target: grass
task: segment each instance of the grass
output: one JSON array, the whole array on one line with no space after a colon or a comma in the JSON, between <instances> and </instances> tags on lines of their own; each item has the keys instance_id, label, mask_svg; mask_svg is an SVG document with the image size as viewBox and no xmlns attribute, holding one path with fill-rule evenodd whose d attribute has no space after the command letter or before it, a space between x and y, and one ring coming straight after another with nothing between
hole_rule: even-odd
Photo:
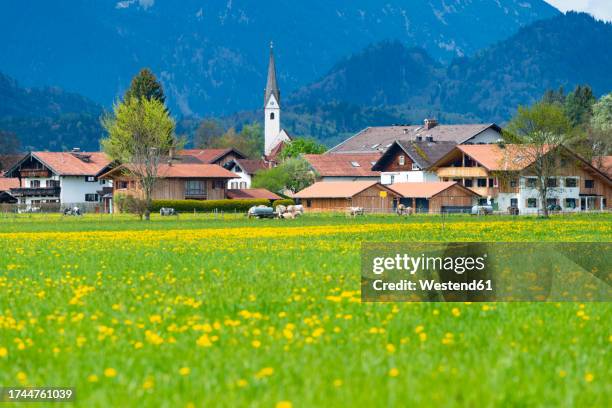
<instances>
[{"instance_id":1,"label":"grass","mask_svg":"<svg viewBox=\"0 0 612 408\"><path fill-rule=\"evenodd\" d=\"M469 406L610 406L612 399L610 379L611 307L609 303L363 304L359 301L359 249L362 241L611 241L612 215L552 217L549 221L526 217L411 217L373 216L354 220L339 216L307 216L295 222L272 220L246 220L240 215L213 216L188 215L177 220L156 217L148 224L129 217L87 216L79 219L38 215L16 218L0 218L0 240L4 253L0 260L0 385L76 386L77 406L274 406L286 400L295 407L356 405L363 406L422 405Z\"/></svg>"}]
</instances>

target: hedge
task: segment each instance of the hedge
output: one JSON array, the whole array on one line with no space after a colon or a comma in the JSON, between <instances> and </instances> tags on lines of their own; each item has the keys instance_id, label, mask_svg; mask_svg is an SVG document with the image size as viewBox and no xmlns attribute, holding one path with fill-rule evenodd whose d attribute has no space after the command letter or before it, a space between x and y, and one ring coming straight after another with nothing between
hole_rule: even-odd
<instances>
[{"instance_id":1,"label":"hedge","mask_svg":"<svg viewBox=\"0 0 612 408\"><path fill-rule=\"evenodd\" d=\"M163 207L168 208L172 208L179 212L212 212L216 210L226 212L245 212L253 206L262 205L270 206L270 200L264 199L256 199L234 200L226 199L224 200L153 200L152 207L152 212L158 212Z\"/></svg>"},{"instance_id":2,"label":"hedge","mask_svg":"<svg viewBox=\"0 0 612 408\"><path fill-rule=\"evenodd\" d=\"M275 200L272 205L275 209L278 205L290 206L288 205L293 205L295 204L293 199L278 199L280 200Z\"/></svg>"}]
</instances>

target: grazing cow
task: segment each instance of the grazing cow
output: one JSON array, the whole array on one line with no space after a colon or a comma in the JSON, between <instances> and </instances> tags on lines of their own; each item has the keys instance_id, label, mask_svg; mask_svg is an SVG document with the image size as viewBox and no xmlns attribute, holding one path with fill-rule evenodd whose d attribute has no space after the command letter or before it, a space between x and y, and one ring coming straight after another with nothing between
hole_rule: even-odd
<instances>
[{"instance_id":1,"label":"grazing cow","mask_svg":"<svg viewBox=\"0 0 612 408\"><path fill-rule=\"evenodd\" d=\"M82 216L81 211L78 206L77 208L76 206L71 208L66 208L63 213L64 215L75 216Z\"/></svg>"},{"instance_id":2,"label":"grazing cow","mask_svg":"<svg viewBox=\"0 0 612 408\"><path fill-rule=\"evenodd\" d=\"M177 214L174 208L168 208L162 207L160 210L160 215L163 216L173 216L177 215Z\"/></svg>"},{"instance_id":3,"label":"grazing cow","mask_svg":"<svg viewBox=\"0 0 612 408\"><path fill-rule=\"evenodd\" d=\"M407 216L412 215L413 209L412 207L406 206L403 204L399 204L397 207L396 212L398 216L407 215Z\"/></svg>"},{"instance_id":4,"label":"grazing cow","mask_svg":"<svg viewBox=\"0 0 612 408\"><path fill-rule=\"evenodd\" d=\"M278 217L283 216L281 215L287 212L287 207L283 205L277 205L275 209L275 213L276 213Z\"/></svg>"},{"instance_id":5,"label":"grazing cow","mask_svg":"<svg viewBox=\"0 0 612 408\"><path fill-rule=\"evenodd\" d=\"M349 208L348 212L350 216L355 217L360 215L364 215L364 208L362 207L349 207Z\"/></svg>"},{"instance_id":6,"label":"grazing cow","mask_svg":"<svg viewBox=\"0 0 612 408\"><path fill-rule=\"evenodd\" d=\"M297 214L292 212L286 212L281 215L282 220L283 219L295 219L297 216Z\"/></svg>"}]
</instances>

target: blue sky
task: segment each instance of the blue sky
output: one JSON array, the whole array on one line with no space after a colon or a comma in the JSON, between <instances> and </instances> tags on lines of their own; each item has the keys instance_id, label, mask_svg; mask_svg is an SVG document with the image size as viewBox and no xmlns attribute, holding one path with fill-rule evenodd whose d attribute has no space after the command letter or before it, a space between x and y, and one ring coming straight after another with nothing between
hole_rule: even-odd
<instances>
[{"instance_id":1,"label":"blue sky","mask_svg":"<svg viewBox=\"0 0 612 408\"><path fill-rule=\"evenodd\" d=\"M563 11L574 10L587 12L602 20L612 21L612 0L544 0Z\"/></svg>"}]
</instances>

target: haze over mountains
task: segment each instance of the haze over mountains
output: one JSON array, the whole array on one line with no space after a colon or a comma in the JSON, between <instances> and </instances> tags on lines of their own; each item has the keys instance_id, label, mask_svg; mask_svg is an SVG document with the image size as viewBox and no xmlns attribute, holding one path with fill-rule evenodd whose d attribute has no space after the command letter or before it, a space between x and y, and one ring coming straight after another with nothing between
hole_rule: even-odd
<instances>
[{"instance_id":1,"label":"haze over mountains","mask_svg":"<svg viewBox=\"0 0 612 408\"><path fill-rule=\"evenodd\" d=\"M0 42L0 70L25 85L19 89L12 80L0 77L0 128L18 131L25 147L60 149L79 145L83 148L96 148L100 130L94 113L110 106L114 98L122 94L133 74L144 66L150 66L162 79L172 112L178 117L226 116L228 126L259 119L265 81L268 40L273 37L283 101L283 126L296 135L312 135L330 144L368 125L417 122L426 116L436 116L444 122L507 121L519 104L529 103L540 97L546 88L590 83L598 95L612 90L612 53L612 26L582 14L563 15L541 0L389 1L385 7L375 0L290 2L281 1L266 8L244 1L184 1L177 3L154 0L100 1L87 0L48 4L44 2L13 3L1 5L0 32L6 41ZM83 114L58 137L51 125L54 118ZM57 85L86 97L50 88L29 90L24 87ZM34 117L35 129L27 129L27 117ZM80 129L92 129L89 135L80 137ZM21 109L8 107L16 98ZM75 108L75 100L83 104L83 109Z\"/></svg>"}]
</instances>

